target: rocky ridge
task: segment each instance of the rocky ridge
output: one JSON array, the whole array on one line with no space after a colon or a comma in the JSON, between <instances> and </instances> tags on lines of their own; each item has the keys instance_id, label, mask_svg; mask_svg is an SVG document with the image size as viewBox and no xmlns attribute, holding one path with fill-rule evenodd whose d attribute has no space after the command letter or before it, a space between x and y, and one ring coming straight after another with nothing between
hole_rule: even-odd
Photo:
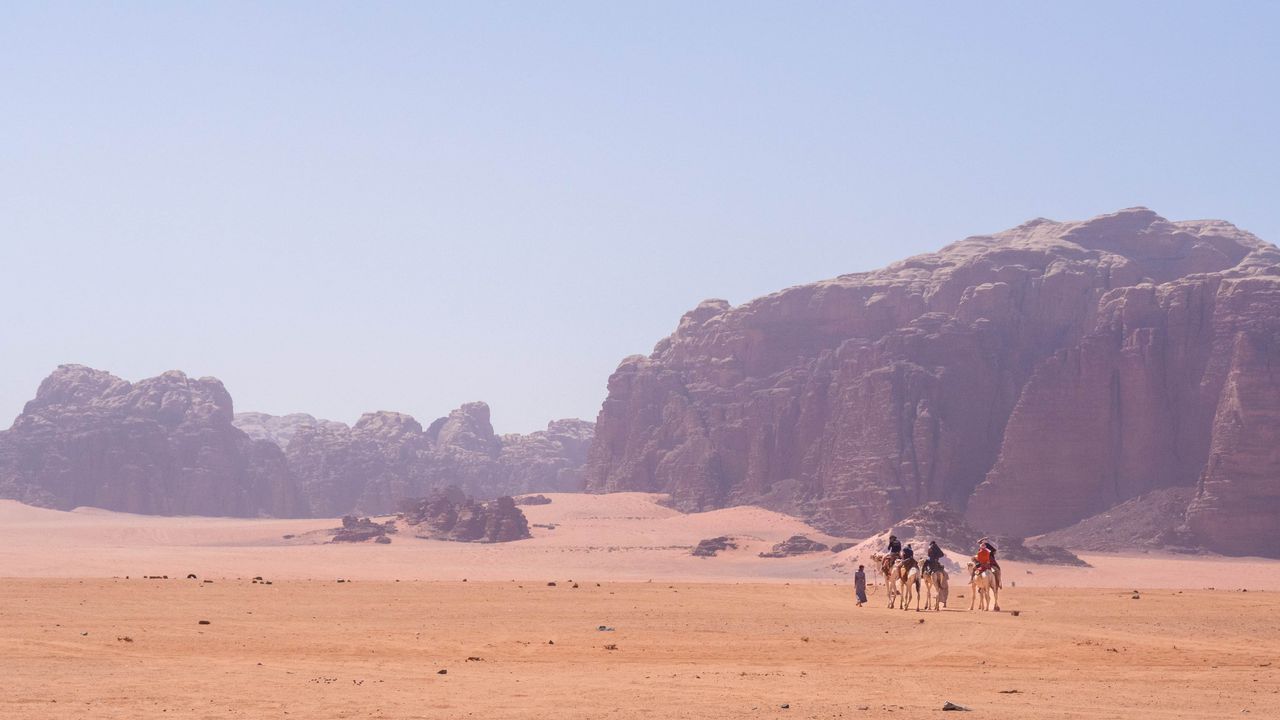
<instances>
[{"instance_id":1,"label":"rocky ridge","mask_svg":"<svg viewBox=\"0 0 1280 720\"><path fill-rule=\"evenodd\" d=\"M586 470L587 487L596 493L627 490L670 493L682 511L755 504L809 518L825 529L842 534L870 534L932 500L963 510L974 525L1018 537L1059 529L1152 490L1170 487L1194 488L1185 524L1206 547L1231 553L1243 545L1280 555L1280 415L1280 250L1222 221L1171 222L1142 207L1080 222L1033 221L994 235L973 237L876 271L795 287L734 307L721 299L702 302L648 355L625 358L610 379Z\"/></svg>"},{"instance_id":2,"label":"rocky ridge","mask_svg":"<svg viewBox=\"0 0 1280 720\"><path fill-rule=\"evenodd\" d=\"M305 515L307 507L281 450L272 443L253 439L233 425L232 398L215 378L191 378L176 370L132 384L111 374L79 365L62 365L41 383L34 399L28 402L10 429L0 432L0 496L36 505L68 510L81 505L146 514L292 517Z\"/></svg>"},{"instance_id":3,"label":"rocky ridge","mask_svg":"<svg viewBox=\"0 0 1280 720\"><path fill-rule=\"evenodd\" d=\"M495 436L485 403L468 403L424 429L412 416L391 412L367 413L353 427L300 413L278 417L260 413L234 413L231 396L216 378L190 378L177 370L133 383L106 372L78 365L63 365L46 378L9 430L0 431L0 497L63 510L84 505L140 514L232 516L335 517L353 513L376 515L392 512L401 499L424 496L435 489L457 484L480 499L527 492L579 490L582 486L581 471L592 436L592 423L575 420L553 420L544 432Z\"/></svg>"},{"instance_id":4,"label":"rocky ridge","mask_svg":"<svg viewBox=\"0 0 1280 720\"><path fill-rule=\"evenodd\" d=\"M352 512L377 515L394 511L401 499L425 496L433 490L453 485L480 499L542 491L558 492L582 489L581 469L592 434L592 424L577 420L553 420L545 431L497 436L492 429L489 406L481 401L463 405L425 428L409 415L385 411L364 414L352 427L337 423L299 424L283 450L310 504L311 515L329 516Z\"/></svg>"}]
</instances>

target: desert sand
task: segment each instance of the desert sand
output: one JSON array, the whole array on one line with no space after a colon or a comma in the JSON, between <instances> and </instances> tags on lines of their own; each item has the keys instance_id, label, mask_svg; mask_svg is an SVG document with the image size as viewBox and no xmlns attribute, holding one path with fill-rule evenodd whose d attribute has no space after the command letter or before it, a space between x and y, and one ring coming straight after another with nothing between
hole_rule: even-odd
<instances>
[{"instance_id":1,"label":"desert sand","mask_svg":"<svg viewBox=\"0 0 1280 720\"><path fill-rule=\"evenodd\" d=\"M6 677L0 716L8 718L532 718L936 717L947 700L973 708L972 718L1146 718L1273 717L1280 691L1278 594L1256 592L1163 591L1140 593L1099 590L1010 590L1001 603L1020 614L953 611L927 614L853 605L848 587L829 584L627 583L560 577L556 583L274 581L132 580L10 580L0 584L0 667Z\"/></svg>"},{"instance_id":2,"label":"desert sand","mask_svg":"<svg viewBox=\"0 0 1280 720\"><path fill-rule=\"evenodd\" d=\"M1280 563L1253 559L1086 555L1094 568L1057 568L1008 563L1000 613L968 612L969 590L956 582L950 608L937 614L886 609L883 588L874 588L869 606L854 607L849 574L862 549L767 560L757 554L794 533L835 543L800 520L751 507L683 516L659 504L660 496L630 493L607 496L551 495L552 505L525 507L536 537L503 545L448 543L397 535L391 545L325 545L317 533L338 521L143 517L87 509L59 512L0 502L0 670L6 681L0 704L2 718L516 718L936 717L947 700L972 708L970 717L1021 718L1274 717L1280 700L1280 632ZM689 556L690 546L716 534L738 536L741 547L709 560Z\"/></svg>"}]
</instances>

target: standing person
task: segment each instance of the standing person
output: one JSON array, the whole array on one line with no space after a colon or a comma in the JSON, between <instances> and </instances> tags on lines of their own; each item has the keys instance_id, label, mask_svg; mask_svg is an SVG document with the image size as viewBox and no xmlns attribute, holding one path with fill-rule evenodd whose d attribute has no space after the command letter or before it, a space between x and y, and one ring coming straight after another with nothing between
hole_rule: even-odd
<instances>
[{"instance_id":1,"label":"standing person","mask_svg":"<svg viewBox=\"0 0 1280 720\"><path fill-rule=\"evenodd\" d=\"M854 576L856 599L857 599L856 606L860 607L867 602L866 589L866 579L863 565L860 564Z\"/></svg>"}]
</instances>

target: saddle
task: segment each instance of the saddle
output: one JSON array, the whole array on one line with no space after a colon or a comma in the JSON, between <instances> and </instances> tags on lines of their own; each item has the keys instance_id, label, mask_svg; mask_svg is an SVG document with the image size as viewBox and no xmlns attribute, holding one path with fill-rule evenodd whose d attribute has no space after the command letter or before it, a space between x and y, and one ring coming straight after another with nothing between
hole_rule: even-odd
<instances>
[{"instance_id":1,"label":"saddle","mask_svg":"<svg viewBox=\"0 0 1280 720\"><path fill-rule=\"evenodd\" d=\"M925 574L932 574L943 570L943 568L940 561L930 559L926 559L922 567L922 572Z\"/></svg>"},{"instance_id":2,"label":"saddle","mask_svg":"<svg viewBox=\"0 0 1280 720\"><path fill-rule=\"evenodd\" d=\"M917 567L917 561L913 558L908 558L902 561L902 568L908 571L913 568Z\"/></svg>"}]
</instances>

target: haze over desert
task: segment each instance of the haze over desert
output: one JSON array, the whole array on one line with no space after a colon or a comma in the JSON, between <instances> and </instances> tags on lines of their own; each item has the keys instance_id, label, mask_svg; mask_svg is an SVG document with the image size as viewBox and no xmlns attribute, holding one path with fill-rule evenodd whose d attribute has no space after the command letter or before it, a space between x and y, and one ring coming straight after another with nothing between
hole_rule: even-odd
<instances>
[{"instance_id":1,"label":"haze over desert","mask_svg":"<svg viewBox=\"0 0 1280 720\"><path fill-rule=\"evenodd\" d=\"M1280 2L971 3L546 0L165 3L8 0L0 4L0 435L0 720L697 720L975 717L1008 720L1280 718L1280 42Z\"/></svg>"}]
</instances>

